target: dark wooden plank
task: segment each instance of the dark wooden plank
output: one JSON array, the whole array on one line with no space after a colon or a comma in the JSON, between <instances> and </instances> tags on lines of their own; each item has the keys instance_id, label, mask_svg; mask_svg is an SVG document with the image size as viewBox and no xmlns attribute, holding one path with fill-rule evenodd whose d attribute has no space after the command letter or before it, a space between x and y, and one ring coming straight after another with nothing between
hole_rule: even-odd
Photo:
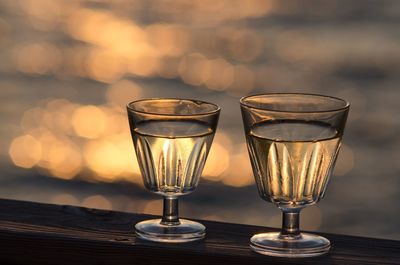
<instances>
[{"instance_id":1,"label":"dark wooden plank","mask_svg":"<svg viewBox=\"0 0 400 265\"><path fill-rule=\"evenodd\" d=\"M208 227L205 241L187 244L167 244L146 242L136 238L133 232L133 224L153 216L90 209L78 207L54 205L8 200L0 200L0 264L119 264L177 264L181 263L196 264L348 264L400 264L400 241L364 238L359 237L325 234L333 244L331 252L327 255L315 258L293 259L267 257L252 252L248 245L250 236L257 232L274 230L269 228L207 221L200 221Z\"/></svg>"}]
</instances>

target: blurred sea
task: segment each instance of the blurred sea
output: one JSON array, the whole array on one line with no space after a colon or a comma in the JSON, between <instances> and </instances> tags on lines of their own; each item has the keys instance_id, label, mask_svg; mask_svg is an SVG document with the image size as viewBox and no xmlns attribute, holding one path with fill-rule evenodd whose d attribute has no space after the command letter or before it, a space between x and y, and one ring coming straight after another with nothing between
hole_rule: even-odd
<instances>
[{"instance_id":1,"label":"blurred sea","mask_svg":"<svg viewBox=\"0 0 400 265\"><path fill-rule=\"evenodd\" d=\"M238 98L250 94L272 92L301 92L327 94L350 100L351 108L342 150L325 197L319 204L305 209L302 214L302 229L400 240L400 208L397 201L400 190L400 136L399 102L400 98L400 1L318 1L314 0L288 1L266 0L218 1L70 0L5 0L0 2L0 140L0 197L7 198L157 214L161 214L161 199L143 189L129 134L124 106L130 100L147 97L175 97L194 98L214 102L222 108L219 126L201 183L195 192L181 199L181 215L186 217L279 227L281 218L279 210L258 197L245 147Z\"/></svg>"}]
</instances>

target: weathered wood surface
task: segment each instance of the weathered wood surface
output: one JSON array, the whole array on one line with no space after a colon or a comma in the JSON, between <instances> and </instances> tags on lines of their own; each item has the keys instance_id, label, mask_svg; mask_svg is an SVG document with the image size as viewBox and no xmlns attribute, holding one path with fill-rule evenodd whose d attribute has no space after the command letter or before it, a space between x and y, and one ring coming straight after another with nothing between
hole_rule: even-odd
<instances>
[{"instance_id":1,"label":"weathered wood surface","mask_svg":"<svg viewBox=\"0 0 400 265\"><path fill-rule=\"evenodd\" d=\"M134 223L152 217L147 215L98 210L69 206L52 205L2 199L0 203L0 264L110 264L114 265L131 264L263 264L364 264L400 264L400 241L386 240L327 234L323 234L332 241L333 246L329 254L321 257L314 258L294 259L267 257L252 252L249 247L249 239L251 235L257 232L274 230L269 228L207 221L200 221L207 226L207 238L203 241L187 244L167 244L146 242L136 238L133 232Z\"/></svg>"}]
</instances>

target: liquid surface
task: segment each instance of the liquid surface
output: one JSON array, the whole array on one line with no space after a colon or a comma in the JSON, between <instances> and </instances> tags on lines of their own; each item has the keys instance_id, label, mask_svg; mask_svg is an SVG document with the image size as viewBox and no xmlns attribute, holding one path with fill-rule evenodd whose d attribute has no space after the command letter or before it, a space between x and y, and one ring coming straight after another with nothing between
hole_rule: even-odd
<instances>
[{"instance_id":1,"label":"liquid surface","mask_svg":"<svg viewBox=\"0 0 400 265\"><path fill-rule=\"evenodd\" d=\"M254 175L258 188L260 196L266 200L276 203L280 208L297 207L302 207L303 205L312 204L322 198L329 180L340 145L340 139L336 130L323 123L314 123L303 121L281 121L277 122L268 122L255 125L247 137Z\"/></svg>"},{"instance_id":2,"label":"liquid surface","mask_svg":"<svg viewBox=\"0 0 400 265\"><path fill-rule=\"evenodd\" d=\"M145 186L150 190L157 193L175 195L179 195L193 191L198 184L212 141L214 133L209 127L202 123L189 121L149 121L138 124L132 133L138 160Z\"/></svg>"}]
</instances>

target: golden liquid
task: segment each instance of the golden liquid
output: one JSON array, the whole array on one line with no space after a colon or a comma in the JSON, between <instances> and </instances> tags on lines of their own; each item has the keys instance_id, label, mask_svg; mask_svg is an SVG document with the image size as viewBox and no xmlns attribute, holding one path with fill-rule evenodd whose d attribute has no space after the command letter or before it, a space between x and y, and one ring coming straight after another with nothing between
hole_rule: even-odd
<instances>
[{"instance_id":1,"label":"golden liquid","mask_svg":"<svg viewBox=\"0 0 400 265\"><path fill-rule=\"evenodd\" d=\"M326 188L334 165L339 148L341 139L338 135L336 130L323 123L316 123L301 121L279 121L261 123L254 126L247 138L248 142L249 151L251 158L253 170L260 196L266 200L275 203L281 208L296 207L315 203L323 197Z\"/></svg>"},{"instance_id":2,"label":"golden liquid","mask_svg":"<svg viewBox=\"0 0 400 265\"><path fill-rule=\"evenodd\" d=\"M156 193L164 194L168 194L176 196L193 191L198 184L212 141L214 133L209 127L202 123L189 121L146 121L138 124L132 133L138 160L145 186L150 190Z\"/></svg>"}]
</instances>

